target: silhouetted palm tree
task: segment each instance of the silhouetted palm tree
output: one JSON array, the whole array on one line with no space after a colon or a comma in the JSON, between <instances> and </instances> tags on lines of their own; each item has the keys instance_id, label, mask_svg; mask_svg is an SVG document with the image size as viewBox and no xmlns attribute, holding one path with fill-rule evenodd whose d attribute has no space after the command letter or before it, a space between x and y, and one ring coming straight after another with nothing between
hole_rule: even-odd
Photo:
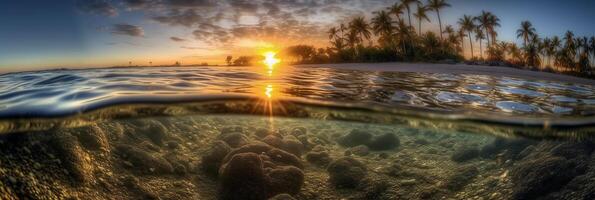
<instances>
[{"instance_id":1,"label":"silhouetted palm tree","mask_svg":"<svg viewBox=\"0 0 595 200\"><path fill-rule=\"evenodd\" d=\"M539 48L540 44L540 40L537 34L532 34L530 40L529 38L527 45L523 46L526 67L527 66L536 67L540 67L540 55L539 57L540 50Z\"/></svg>"},{"instance_id":2,"label":"silhouetted palm tree","mask_svg":"<svg viewBox=\"0 0 595 200\"><path fill-rule=\"evenodd\" d=\"M495 31L495 27L499 27L501 26L499 22L500 22L500 19L495 15L489 12L488 22L489 26L488 27L488 33L491 37L492 44L495 44L497 40L497 32Z\"/></svg>"},{"instance_id":3,"label":"silhouetted palm tree","mask_svg":"<svg viewBox=\"0 0 595 200\"><path fill-rule=\"evenodd\" d=\"M522 55L520 49L515 43L513 43L508 46L508 48L509 54L513 63L517 65L523 64L520 62L523 62Z\"/></svg>"},{"instance_id":4,"label":"silhouetted palm tree","mask_svg":"<svg viewBox=\"0 0 595 200\"><path fill-rule=\"evenodd\" d=\"M535 29L529 21L522 21L521 24L521 29L520 27L517 31L517 38L522 38L523 40L523 45L526 46L528 41L531 37L531 36L535 35L536 30Z\"/></svg>"},{"instance_id":5,"label":"silhouetted palm tree","mask_svg":"<svg viewBox=\"0 0 595 200\"><path fill-rule=\"evenodd\" d=\"M371 36L370 28L369 24L365 21L364 17L356 17L350 22L349 27L350 31L358 35L360 43L361 41L362 43L364 38L368 40L370 40Z\"/></svg>"},{"instance_id":6,"label":"silhouetted palm tree","mask_svg":"<svg viewBox=\"0 0 595 200\"><path fill-rule=\"evenodd\" d=\"M376 16L372 18L372 28L374 32L378 37L379 35L379 41L385 41L385 42L392 36L394 31L394 27L392 23L392 19L389 13L383 10L382 11L376 12Z\"/></svg>"},{"instance_id":7,"label":"silhouetted palm tree","mask_svg":"<svg viewBox=\"0 0 595 200\"><path fill-rule=\"evenodd\" d=\"M410 4L415 3L417 4L421 3L420 0L401 0L401 5L403 5L403 6L407 11L409 23L409 26L412 26L410 10Z\"/></svg>"},{"instance_id":8,"label":"silhouetted palm tree","mask_svg":"<svg viewBox=\"0 0 595 200\"><path fill-rule=\"evenodd\" d=\"M484 33L480 27L478 27L480 26L476 27L475 32L475 36L478 41L479 39L480 51L480 56L483 61L483 55L482 40L486 38L485 34Z\"/></svg>"},{"instance_id":9,"label":"silhouetted palm tree","mask_svg":"<svg viewBox=\"0 0 595 200\"><path fill-rule=\"evenodd\" d=\"M485 33L488 33L489 25L489 20L491 13L482 10L482 13L478 16L474 17L474 19L477 23L478 28L483 28L485 31ZM490 43L489 35L487 36L488 48Z\"/></svg>"},{"instance_id":10,"label":"silhouetted palm tree","mask_svg":"<svg viewBox=\"0 0 595 200\"><path fill-rule=\"evenodd\" d=\"M424 7L423 5L419 4L417 8L417 12L413 15L417 18L418 22L418 35L422 36L422 32L421 25L423 20L430 22L430 20L428 16L427 15L428 8Z\"/></svg>"},{"instance_id":11,"label":"silhouetted palm tree","mask_svg":"<svg viewBox=\"0 0 595 200\"><path fill-rule=\"evenodd\" d=\"M404 6L403 5L399 3L395 3L395 4L388 8L389 9L389 13L395 15L397 20L401 19L401 16L403 13Z\"/></svg>"},{"instance_id":12,"label":"silhouetted palm tree","mask_svg":"<svg viewBox=\"0 0 595 200\"><path fill-rule=\"evenodd\" d=\"M471 56L473 59L473 46L471 32L474 31L475 27L472 16L464 15L462 19L461 17L458 22L458 23L463 31L464 30L467 32L467 36L469 39L470 44Z\"/></svg>"},{"instance_id":13,"label":"silhouetted palm tree","mask_svg":"<svg viewBox=\"0 0 595 200\"><path fill-rule=\"evenodd\" d=\"M339 32L337 28L335 27L333 27L329 29L327 33L328 33L328 36L329 40L333 40L336 36L337 37L338 32Z\"/></svg>"},{"instance_id":14,"label":"silhouetted palm tree","mask_svg":"<svg viewBox=\"0 0 595 200\"><path fill-rule=\"evenodd\" d=\"M438 22L439 20L440 36L441 40L443 39L442 34L442 27L440 14L440 10L447 7L450 7L451 5L445 2L447 1L443 0L428 0L428 8L429 8L435 11L437 14Z\"/></svg>"},{"instance_id":15,"label":"silhouetted palm tree","mask_svg":"<svg viewBox=\"0 0 595 200\"><path fill-rule=\"evenodd\" d=\"M547 38L544 38L542 42L543 48L542 47L543 51L544 59L546 59L546 66L549 66L550 64L550 59L551 57L554 53L555 48L553 48L552 41L551 39L546 37Z\"/></svg>"},{"instance_id":16,"label":"silhouetted palm tree","mask_svg":"<svg viewBox=\"0 0 595 200\"><path fill-rule=\"evenodd\" d=\"M341 32L341 36L340 37L344 39L345 37L345 30L346 32L348 28L346 28L348 27L344 25L346 24L341 23L339 27L339 31Z\"/></svg>"}]
</instances>

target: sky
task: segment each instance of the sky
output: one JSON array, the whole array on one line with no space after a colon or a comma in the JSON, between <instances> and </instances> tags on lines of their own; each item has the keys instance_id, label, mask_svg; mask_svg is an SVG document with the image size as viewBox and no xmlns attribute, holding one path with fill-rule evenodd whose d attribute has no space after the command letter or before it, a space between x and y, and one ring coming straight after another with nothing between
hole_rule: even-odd
<instances>
[{"instance_id":1,"label":"sky","mask_svg":"<svg viewBox=\"0 0 595 200\"><path fill-rule=\"evenodd\" d=\"M326 30L356 16L364 16L368 21L374 12L395 4L398 0L51 0L3 0L0 9L0 71L16 71L55 68L77 68L136 65L167 65L178 61L184 64L196 64L206 62L213 64L223 64L227 55L253 55L264 49L277 50L290 45L307 44L323 47L328 45ZM483 10L490 11L499 17L501 26L497 30L499 34L498 39L520 43L515 34L522 20L530 20L541 37L560 35L570 29L578 36L595 36L595 27L592 22L595 17L595 0L568 0L564 1L528 0L446 0L452 6L441 11L443 24L451 24L457 28L456 21L465 14L477 15ZM438 31L436 13L430 13L431 23L424 22L422 30Z\"/></svg>"}]
</instances>

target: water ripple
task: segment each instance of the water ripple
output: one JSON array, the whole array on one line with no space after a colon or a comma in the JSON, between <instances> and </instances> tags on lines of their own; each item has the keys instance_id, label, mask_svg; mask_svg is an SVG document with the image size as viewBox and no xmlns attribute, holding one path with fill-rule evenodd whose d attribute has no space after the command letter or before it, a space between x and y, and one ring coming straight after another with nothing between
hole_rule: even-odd
<instances>
[{"instance_id":1,"label":"water ripple","mask_svg":"<svg viewBox=\"0 0 595 200\"><path fill-rule=\"evenodd\" d=\"M294 97L327 101L339 101L374 102L396 106L404 105L446 110L469 110L473 112L498 112L518 115L545 116L586 116L595 115L595 90L594 86L546 81L537 81L506 77L494 77L482 75L470 75L361 71L314 67L299 67L283 66L270 73L263 67L208 67L122 68L43 71L8 74L0 75L0 117L39 115L49 115L74 112L97 105L106 106L115 103L138 102L154 100L167 101L189 96L205 96L227 94L246 94L264 97L267 91L275 98Z\"/></svg>"}]
</instances>

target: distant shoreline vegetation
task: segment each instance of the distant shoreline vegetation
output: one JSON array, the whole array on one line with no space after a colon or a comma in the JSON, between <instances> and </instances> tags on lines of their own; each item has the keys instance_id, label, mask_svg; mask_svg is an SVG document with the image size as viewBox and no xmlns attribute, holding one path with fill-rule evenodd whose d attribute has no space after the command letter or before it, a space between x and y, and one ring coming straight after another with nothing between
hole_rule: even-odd
<instances>
[{"instance_id":1,"label":"distant shoreline vegetation","mask_svg":"<svg viewBox=\"0 0 595 200\"><path fill-rule=\"evenodd\" d=\"M439 12L444 8L452 6L444 0L428 0L425 4L418 0L402 0L388 8L376 12L369 22L363 17L355 17L346 24L340 24L329 29L327 33L331 45L324 48L316 48L312 45L297 45L286 48L280 54L294 58L293 64L349 63L354 62L413 62L464 63L478 65L506 66L531 70L565 74L584 77L595 78L595 36L587 37L575 36L573 32L568 31L561 37L557 36L541 38L530 21L522 21L516 33L517 38L523 40L522 47L513 42L499 41L497 29L500 25L500 19L491 12L483 11L477 16L463 15L455 25L442 25ZM240 57L234 60L228 55L227 65L249 65L259 57ZM439 23L440 32L423 31L423 23ZM473 45L479 45L479 51L474 51ZM463 57L465 52L471 54L470 58ZM416 24L411 22L414 17ZM437 20L432 21L433 15Z\"/></svg>"}]
</instances>

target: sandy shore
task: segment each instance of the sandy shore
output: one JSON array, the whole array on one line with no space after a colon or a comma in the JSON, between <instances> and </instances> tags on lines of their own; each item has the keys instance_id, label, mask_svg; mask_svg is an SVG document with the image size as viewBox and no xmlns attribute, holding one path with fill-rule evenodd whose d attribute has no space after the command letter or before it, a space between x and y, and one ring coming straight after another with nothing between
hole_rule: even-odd
<instances>
[{"instance_id":1,"label":"sandy shore","mask_svg":"<svg viewBox=\"0 0 595 200\"><path fill-rule=\"evenodd\" d=\"M472 74L496 76L504 76L535 80L541 80L556 81L572 83L577 83L589 85L595 85L595 80L594 80L566 75L532 71L506 67L486 66L457 64L444 64L422 63L347 63L343 64L317 64L301 65L299 66L316 67L324 67L344 69L361 70L387 71L404 72L442 73L461 74Z\"/></svg>"}]
</instances>

